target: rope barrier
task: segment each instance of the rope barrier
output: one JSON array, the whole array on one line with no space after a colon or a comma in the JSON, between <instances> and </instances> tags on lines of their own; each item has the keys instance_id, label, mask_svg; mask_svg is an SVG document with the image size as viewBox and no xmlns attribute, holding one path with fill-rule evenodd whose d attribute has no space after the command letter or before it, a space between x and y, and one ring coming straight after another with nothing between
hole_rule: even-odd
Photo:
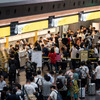
<instances>
[{"instance_id":1,"label":"rope barrier","mask_svg":"<svg viewBox=\"0 0 100 100\"><path fill-rule=\"evenodd\" d=\"M87 59L94 60L99 58L89 58ZM67 58L68 59L82 59L80 58ZM60 57L63 59L67 59L65 58L67 57ZM41 57L44 58L48 58L49 60L49 57Z\"/></svg>"}]
</instances>

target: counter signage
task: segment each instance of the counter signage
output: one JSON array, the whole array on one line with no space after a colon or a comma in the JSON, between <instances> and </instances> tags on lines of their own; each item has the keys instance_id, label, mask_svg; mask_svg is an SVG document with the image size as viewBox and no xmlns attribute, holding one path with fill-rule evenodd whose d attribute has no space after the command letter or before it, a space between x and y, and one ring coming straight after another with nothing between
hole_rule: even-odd
<instances>
[{"instance_id":1,"label":"counter signage","mask_svg":"<svg viewBox=\"0 0 100 100\"><path fill-rule=\"evenodd\" d=\"M79 21L78 16L79 15L72 15L74 16L70 16L58 18L52 19L52 27L55 27L69 24L76 23Z\"/></svg>"},{"instance_id":2,"label":"counter signage","mask_svg":"<svg viewBox=\"0 0 100 100\"><path fill-rule=\"evenodd\" d=\"M0 28L0 38L4 38L5 36L9 36L10 34L10 26L6 27L4 27Z\"/></svg>"},{"instance_id":3,"label":"counter signage","mask_svg":"<svg viewBox=\"0 0 100 100\"><path fill-rule=\"evenodd\" d=\"M44 21L35 22L23 24L21 24L17 26L18 30L18 34L31 32L34 31L38 30L47 29L48 27L48 20L44 20Z\"/></svg>"}]
</instances>

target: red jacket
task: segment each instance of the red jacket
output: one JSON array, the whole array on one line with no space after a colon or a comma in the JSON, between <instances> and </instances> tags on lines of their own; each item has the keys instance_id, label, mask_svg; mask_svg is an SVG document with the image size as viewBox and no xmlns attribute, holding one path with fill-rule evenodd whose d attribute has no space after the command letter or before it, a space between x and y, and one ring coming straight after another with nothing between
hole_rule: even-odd
<instances>
[{"instance_id":1,"label":"red jacket","mask_svg":"<svg viewBox=\"0 0 100 100\"><path fill-rule=\"evenodd\" d=\"M50 57L51 63L56 63L56 53L49 53L48 57Z\"/></svg>"}]
</instances>

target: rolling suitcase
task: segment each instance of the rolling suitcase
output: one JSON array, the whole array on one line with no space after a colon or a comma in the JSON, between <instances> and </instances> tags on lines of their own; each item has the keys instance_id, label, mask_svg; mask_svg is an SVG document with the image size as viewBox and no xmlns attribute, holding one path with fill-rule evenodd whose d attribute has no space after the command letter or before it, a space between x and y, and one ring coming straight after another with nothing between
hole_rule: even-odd
<instances>
[{"instance_id":1,"label":"rolling suitcase","mask_svg":"<svg viewBox=\"0 0 100 100\"><path fill-rule=\"evenodd\" d=\"M88 95L95 95L96 93L96 87L95 83L89 83L88 88Z\"/></svg>"},{"instance_id":2,"label":"rolling suitcase","mask_svg":"<svg viewBox=\"0 0 100 100\"><path fill-rule=\"evenodd\" d=\"M80 99L84 99L85 97L85 87L80 87L79 90L79 97Z\"/></svg>"},{"instance_id":3,"label":"rolling suitcase","mask_svg":"<svg viewBox=\"0 0 100 100\"><path fill-rule=\"evenodd\" d=\"M79 98L81 99L85 99L85 87L81 87L81 82L80 80L80 84L79 93Z\"/></svg>"}]
</instances>

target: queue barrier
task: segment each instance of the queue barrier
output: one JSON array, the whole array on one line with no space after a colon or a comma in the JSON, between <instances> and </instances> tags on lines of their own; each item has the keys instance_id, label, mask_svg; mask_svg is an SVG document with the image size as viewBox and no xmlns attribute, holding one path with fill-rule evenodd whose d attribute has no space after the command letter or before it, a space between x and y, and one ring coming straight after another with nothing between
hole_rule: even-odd
<instances>
[{"instance_id":1,"label":"queue barrier","mask_svg":"<svg viewBox=\"0 0 100 100\"><path fill-rule=\"evenodd\" d=\"M87 58L90 60L95 60L99 58L97 58ZM68 59L81 59L79 58L67 58ZM65 58L67 57L61 57L61 59L67 59ZM44 58L48 58L49 59L51 57L41 57Z\"/></svg>"},{"instance_id":2,"label":"queue barrier","mask_svg":"<svg viewBox=\"0 0 100 100\"><path fill-rule=\"evenodd\" d=\"M1 67L0 71L2 69L4 69L6 72L8 68L8 61L7 60L3 58L4 59L0 59L0 69ZM71 59L80 60L82 59L78 58L67 58L68 61L69 60L73 60ZM93 61L94 60L98 60L98 58L88 58L88 59ZM44 57L44 56L41 58L45 58L49 59L51 57ZM64 59L66 59L66 57L61 57L62 61ZM5 66L6 66L6 67L5 68Z\"/></svg>"}]
</instances>

